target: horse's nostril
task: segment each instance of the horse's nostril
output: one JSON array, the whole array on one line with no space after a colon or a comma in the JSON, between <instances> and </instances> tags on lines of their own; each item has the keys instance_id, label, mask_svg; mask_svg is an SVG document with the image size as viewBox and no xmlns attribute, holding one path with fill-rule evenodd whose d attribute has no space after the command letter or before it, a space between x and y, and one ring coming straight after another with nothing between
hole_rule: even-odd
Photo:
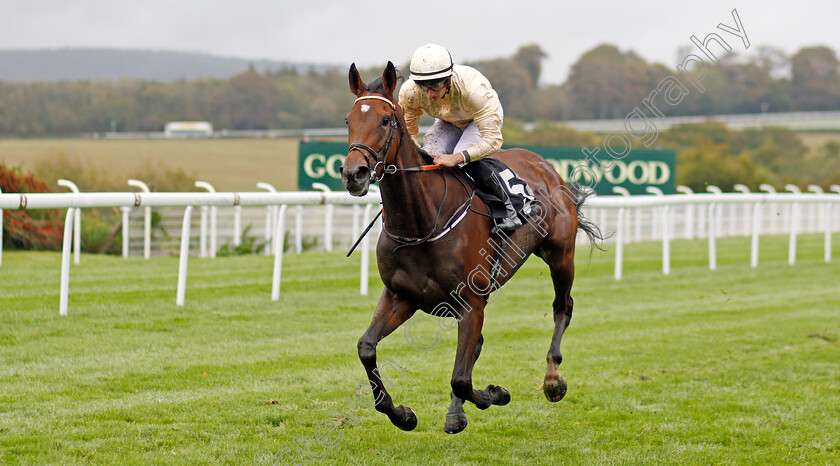
<instances>
[{"instance_id":1,"label":"horse's nostril","mask_svg":"<svg viewBox=\"0 0 840 466\"><path fill-rule=\"evenodd\" d=\"M366 167L360 167L356 172L354 176L357 180L362 181L366 180L370 178L370 170Z\"/></svg>"}]
</instances>

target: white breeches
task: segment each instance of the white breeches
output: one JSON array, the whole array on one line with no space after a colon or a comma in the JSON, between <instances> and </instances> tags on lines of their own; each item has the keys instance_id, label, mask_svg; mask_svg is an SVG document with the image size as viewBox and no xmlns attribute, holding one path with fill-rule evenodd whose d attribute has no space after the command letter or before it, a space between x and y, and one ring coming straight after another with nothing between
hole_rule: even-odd
<instances>
[{"instance_id":1,"label":"white breeches","mask_svg":"<svg viewBox=\"0 0 840 466\"><path fill-rule=\"evenodd\" d=\"M471 147L482 139L480 132L474 121L464 128L460 128L455 125L435 117L433 125L425 135L423 139L423 148L429 155L451 154L458 153ZM501 121L503 121L503 110L500 104L498 112Z\"/></svg>"}]
</instances>

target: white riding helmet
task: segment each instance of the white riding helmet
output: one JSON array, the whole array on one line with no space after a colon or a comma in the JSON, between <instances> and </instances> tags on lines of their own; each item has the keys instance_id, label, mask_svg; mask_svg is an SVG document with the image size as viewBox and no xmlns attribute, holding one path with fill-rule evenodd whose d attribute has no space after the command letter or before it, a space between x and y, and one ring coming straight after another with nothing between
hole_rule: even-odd
<instances>
[{"instance_id":1,"label":"white riding helmet","mask_svg":"<svg viewBox=\"0 0 840 466\"><path fill-rule=\"evenodd\" d=\"M453 62L450 54L445 47L435 44L428 44L418 48L414 53L410 63L410 78L416 81L425 81L439 79L448 77L452 75L453 66Z\"/></svg>"}]
</instances>

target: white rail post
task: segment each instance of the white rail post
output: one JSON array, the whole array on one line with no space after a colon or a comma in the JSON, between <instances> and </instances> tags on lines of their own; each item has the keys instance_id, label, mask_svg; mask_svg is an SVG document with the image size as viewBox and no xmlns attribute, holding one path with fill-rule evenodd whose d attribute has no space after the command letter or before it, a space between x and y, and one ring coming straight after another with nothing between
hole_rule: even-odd
<instances>
[{"instance_id":1,"label":"white rail post","mask_svg":"<svg viewBox=\"0 0 840 466\"><path fill-rule=\"evenodd\" d=\"M615 267L614 274L615 280L621 280L623 269L623 246L624 242L623 240L625 224L625 209L621 207L618 211L617 229L616 236L616 246Z\"/></svg>"},{"instance_id":2,"label":"white rail post","mask_svg":"<svg viewBox=\"0 0 840 466\"><path fill-rule=\"evenodd\" d=\"M352 209L352 228L351 232L352 236L350 243L353 245L358 238L360 229L358 224L360 219L361 209L358 204L353 204Z\"/></svg>"},{"instance_id":3,"label":"white rail post","mask_svg":"<svg viewBox=\"0 0 840 466\"><path fill-rule=\"evenodd\" d=\"M325 206L324 229L324 247L326 252L332 252L333 234L333 228L334 208L334 204L328 204ZM312 189L318 190L326 192L331 192L331 189L326 184L320 183L312 183Z\"/></svg>"},{"instance_id":4,"label":"white rail post","mask_svg":"<svg viewBox=\"0 0 840 466\"><path fill-rule=\"evenodd\" d=\"M769 231L771 235L777 233L776 222L777 215L775 202L771 202L769 205L770 214ZM766 184L762 184L759 186L759 190L771 194L776 194L776 190L772 185Z\"/></svg>"},{"instance_id":5,"label":"white rail post","mask_svg":"<svg viewBox=\"0 0 840 466\"><path fill-rule=\"evenodd\" d=\"M753 208L752 228L751 249L751 268L757 268L759 255L759 238L761 231L761 202L755 202Z\"/></svg>"},{"instance_id":6,"label":"white rail post","mask_svg":"<svg viewBox=\"0 0 840 466\"><path fill-rule=\"evenodd\" d=\"M303 249L302 241L303 231L303 213L304 209L303 205L296 205L296 213L295 217L296 221L295 226L295 252L298 254L302 253Z\"/></svg>"},{"instance_id":7,"label":"white rail post","mask_svg":"<svg viewBox=\"0 0 840 466\"><path fill-rule=\"evenodd\" d=\"M217 247L217 206L210 206L209 210L210 212L210 226L209 257L214 258L216 257ZM195 181L195 187L206 189L208 192L215 193L216 191L214 187L208 183L203 181Z\"/></svg>"},{"instance_id":8,"label":"white rail post","mask_svg":"<svg viewBox=\"0 0 840 466\"><path fill-rule=\"evenodd\" d=\"M218 249L217 244L217 217L218 206L210 206L210 233L209 250L209 254L210 258L215 258Z\"/></svg>"},{"instance_id":9,"label":"white rail post","mask_svg":"<svg viewBox=\"0 0 840 466\"><path fill-rule=\"evenodd\" d=\"M697 213L697 223L695 229L697 238L700 239L706 238L708 235L708 221L707 217L708 209L698 204L696 205Z\"/></svg>"},{"instance_id":10,"label":"white rail post","mask_svg":"<svg viewBox=\"0 0 840 466\"><path fill-rule=\"evenodd\" d=\"M669 240L670 234L669 205L662 205L664 206L654 208L654 225L657 226L660 232L663 243L662 242L663 258L663 274L668 275L670 272L670 244ZM662 190L656 187L648 186L645 191L658 197L664 197ZM657 225L660 217L662 221L661 226Z\"/></svg>"},{"instance_id":11,"label":"white rail post","mask_svg":"<svg viewBox=\"0 0 840 466\"><path fill-rule=\"evenodd\" d=\"M369 241L370 235L365 235L362 241L361 253L362 255L361 259L360 282L360 294L364 296L368 296L369 278L369 256L370 252ZM363 225L367 225L370 220L370 216L373 208L373 204L367 204L364 211L363 221Z\"/></svg>"},{"instance_id":12,"label":"white rail post","mask_svg":"<svg viewBox=\"0 0 840 466\"><path fill-rule=\"evenodd\" d=\"M207 257L207 238L208 220L209 206L200 206L200 222L199 245L199 257Z\"/></svg>"},{"instance_id":13,"label":"white rail post","mask_svg":"<svg viewBox=\"0 0 840 466\"><path fill-rule=\"evenodd\" d=\"M751 206L747 203L743 203L744 213L744 217L741 224L743 225L741 232L746 235L751 225ZM740 192L744 194L750 194L751 192L747 186L743 184L735 184L733 188L735 191ZM735 222L735 205L733 204L730 212L731 218L731 222L734 226Z\"/></svg>"},{"instance_id":14,"label":"white rail post","mask_svg":"<svg viewBox=\"0 0 840 466\"><path fill-rule=\"evenodd\" d=\"M277 222L272 243L274 247L274 257L275 255L272 285L272 292L271 301L278 301L281 283L282 263L285 235L285 216L288 206L284 204L280 206L277 218Z\"/></svg>"},{"instance_id":15,"label":"white rail post","mask_svg":"<svg viewBox=\"0 0 840 466\"><path fill-rule=\"evenodd\" d=\"M810 210L811 215L809 220L810 230L814 232L819 231L818 228L820 229L824 228L823 221L824 223L824 217L820 220L818 225L817 221L819 204L815 203L811 203L809 211ZM824 193L823 189L817 185L812 184L807 187L808 191L821 195L825 194Z\"/></svg>"},{"instance_id":16,"label":"white rail post","mask_svg":"<svg viewBox=\"0 0 840 466\"><path fill-rule=\"evenodd\" d=\"M233 243L234 246L240 246L242 241L241 216L242 218L242 206L237 204L234 208L234 220Z\"/></svg>"},{"instance_id":17,"label":"white rail post","mask_svg":"<svg viewBox=\"0 0 840 466\"><path fill-rule=\"evenodd\" d=\"M652 239L658 239L662 232L660 230L660 224L661 212L663 211L663 207L654 207L652 210L653 214L652 223L652 230L651 228ZM656 187L650 186L646 188L646 192L654 195L659 197L664 196L664 194L661 189Z\"/></svg>"},{"instance_id":18,"label":"white rail post","mask_svg":"<svg viewBox=\"0 0 840 466\"><path fill-rule=\"evenodd\" d=\"M80 208L76 207L77 211L75 215L75 225L73 229L74 233L73 241L74 253L74 264L79 265L80 263L81 228L81 213ZM70 189L75 194L81 193L76 184L71 181L64 179L59 179L57 182L58 185Z\"/></svg>"},{"instance_id":19,"label":"white rail post","mask_svg":"<svg viewBox=\"0 0 840 466\"><path fill-rule=\"evenodd\" d=\"M69 290L70 259L71 251L71 239L73 234L74 216L76 208L68 208L66 215L63 241L61 269L60 286L60 316L66 316L68 312Z\"/></svg>"},{"instance_id":20,"label":"white rail post","mask_svg":"<svg viewBox=\"0 0 840 466\"><path fill-rule=\"evenodd\" d=\"M709 255L709 267L712 271L716 270L716 224L717 222L713 220L715 213L716 205L713 201L708 204L708 211L707 218L709 219L708 224L708 235L709 245L708 249Z\"/></svg>"},{"instance_id":21,"label":"white rail post","mask_svg":"<svg viewBox=\"0 0 840 466\"><path fill-rule=\"evenodd\" d=\"M791 205L790 224L789 251L789 257L788 259L789 265L794 265L796 256L796 241L799 219L799 214L798 203L794 201ZM792 184L786 184L785 189L792 192L795 197L801 193L800 189L796 186Z\"/></svg>"},{"instance_id":22,"label":"white rail post","mask_svg":"<svg viewBox=\"0 0 840 466\"><path fill-rule=\"evenodd\" d=\"M179 270L176 297L176 306L183 306L185 302L185 290L187 277L191 228L191 217L194 206L187 206L185 209L182 225L181 242L179 262Z\"/></svg>"},{"instance_id":23,"label":"white rail post","mask_svg":"<svg viewBox=\"0 0 840 466\"><path fill-rule=\"evenodd\" d=\"M840 194L840 184L831 184L829 188L830 191ZM832 202L832 213L834 208L834 204ZM833 212L832 214L831 218L834 218ZM834 223L837 223L835 219ZM832 226L833 230L834 226Z\"/></svg>"},{"instance_id":24,"label":"white rail post","mask_svg":"<svg viewBox=\"0 0 840 466\"><path fill-rule=\"evenodd\" d=\"M125 207L120 207L122 214L122 258L129 258L129 215L132 207L123 206Z\"/></svg>"},{"instance_id":25,"label":"white rail post","mask_svg":"<svg viewBox=\"0 0 840 466\"><path fill-rule=\"evenodd\" d=\"M721 204L716 204L714 209L715 213L714 218L709 217L707 221L716 223L714 230L716 235L721 233L723 231L722 212L723 210ZM708 193L709 192L719 196L723 194L721 189L717 186L713 185L708 185L706 188Z\"/></svg>"},{"instance_id":26,"label":"white rail post","mask_svg":"<svg viewBox=\"0 0 840 466\"><path fill-rule=\"evenodd\" d=\"M152 213L150 205L149 206L144 207L144 258L149 260L151 249L151 233ZM143 193L149 193L150 190L146 183L135 179L128 179L128 185L139 188Z\"/></svg>"},{"instance_id":27,"label":"white rail post","mask_svg":"<svg viewBox=\"0 0 840 466\"><path fill-rule=\"evenodd\" d=\"M623 219L619 218L618 224L624 228L628 228L630 223L629 215L629 211L623 208L619 209L619 216L623 215L628 218ZM621 195L625 197L632 196L626 188L618 186L612 187L613 193ZM631 240L631 235L627 234L622 234L620 235L624 240L624 242L629 244Z\"/></svg>"},{"instance_id":28,"label":"white rail post","mask_svg":"<svg viewBox=\"0 0 840 466\"><path fill-rule=\"evenodd\" d=\"M271 255L273 250L272 236L272 230L276 222L278 207L277 205L266 206L266 224L264 237L266 244L264 251L264 255ZM257 188L266 190L273 193L278 191L270 184L262 182L257 182Z\"/></svg>"},{"instance_id":29,"label":"white rail post","mask_svg":"<svg viewBox=\"0 0 840 466\"><path fill-rule=\"evenodd\" d=\"M695 208L694 204L687 204L685 208L685 232L684 237L687 239L693 239L694 235L694 216ZM676 187L676 190L679 192L690 196L694 194L693 190L687 186L681 185Z\"/></svg>"}]
</instances>

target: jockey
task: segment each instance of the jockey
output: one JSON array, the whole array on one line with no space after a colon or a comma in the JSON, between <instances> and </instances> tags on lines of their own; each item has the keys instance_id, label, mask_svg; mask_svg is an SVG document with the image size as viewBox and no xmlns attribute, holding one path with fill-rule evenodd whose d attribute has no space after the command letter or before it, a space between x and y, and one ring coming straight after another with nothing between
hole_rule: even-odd
<instances>
[{"instance_id":1,"label":"jockey","mask_svg":"<svg viewBox=\"0 0 840 466\"><path fill-rule=\"evenodd\" d=\"M454 64L447 48L434 44L428 44L417 49L410 62L410 77L402 86L399 93L399 104L404 109L407 129L413 140L419 145L419 120L424 112L435 118L433 125L425 135L423 149L434 157L435 163L448 167L460 165L483 190L497 197L505 202L507 217L497 225L503 230L514 230L522 224L499 178L487 164L480 161L501 149L503 141L502 132L503 110L497 94L485 76L472 67Z\"/></svg>"}]
</instances>

